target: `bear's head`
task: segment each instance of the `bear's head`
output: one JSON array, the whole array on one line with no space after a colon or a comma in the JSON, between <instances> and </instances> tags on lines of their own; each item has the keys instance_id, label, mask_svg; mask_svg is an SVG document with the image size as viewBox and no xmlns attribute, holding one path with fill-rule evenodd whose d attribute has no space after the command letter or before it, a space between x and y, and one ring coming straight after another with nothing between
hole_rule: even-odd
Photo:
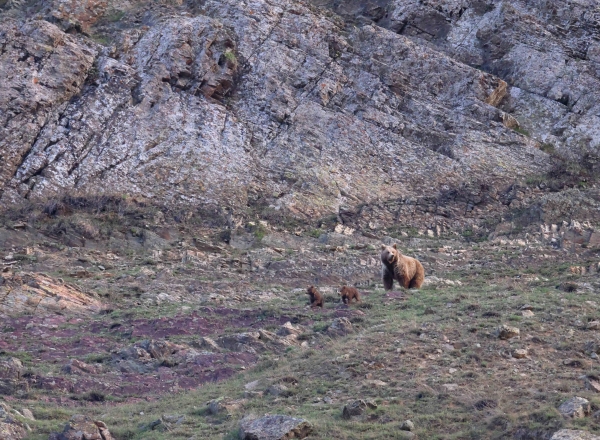
<instances>
[{"instance_id":1,"label":"bear's head","mask_svg":"<svg viewBox=\"0 0 600 440\"><path fill-rule=\"evenodd\" d=\"M382 262L390 264L394 264L398 259L400 253L397 249L397 245L395 244L391 246L382 245L382 249L381 258Z\"/></svg>"},{"instance_id":2,"label":"bear's head","mask_svg":"<svg viewBox=\"0 0 600 440\"><path fill-rule=\"evenodd\" d=\"M347 294L348 287L346 286L342 286L339 292L338 291L338 296L344 296L342 295Z\"/></svg>"},{"instance_id":3,"label":"bear's head","mask_svg":"<svg viewBox=\"0 0 600 440\"><path fill-rule=\"evenodd\" d=\"M307 290L306 294L307 293L309 295L315 295L319 292L317 290L314 286L310 286Z\"/></svg>"}]
</instances>

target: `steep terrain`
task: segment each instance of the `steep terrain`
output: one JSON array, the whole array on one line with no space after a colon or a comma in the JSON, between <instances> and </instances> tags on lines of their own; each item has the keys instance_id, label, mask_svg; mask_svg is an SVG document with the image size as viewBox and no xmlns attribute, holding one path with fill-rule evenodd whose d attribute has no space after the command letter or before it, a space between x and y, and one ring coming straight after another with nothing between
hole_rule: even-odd
<instances>
[{"instance_id":1,"label":"steep terrain","mask_svg":"<svg viewBox=\"0 0 600 440\"><path fill-rule=\"evenodd\" d=\"M506 126L516 127L513 117L497 107L510 93L499 78L453 60L435 48L413 43L412 39L369 25L354 28L338 18L298 2L205 2L195 7L133 3L118 10L118 4L103 6L114 15L100 18L93 29L109 44L107 48L73 32L73 24L85 19L75 12L67 18L56 19L55 3L38 12L39 18L52 18L70 34L44 20L21 20L18 12L4 14L2 68L7 80L2 84L3 130L2 200L7 203L73 189L98 193L98 188L178 204L212 204L243 212L253 204L265 209L284 210L302 218L317 218L378 201L438 196L444 191L480 181L491 187L545 171L549 157L539 149L541 143Z\"/></svg>"},{"instance_id":2,"label":"steep terrain","mask_svg":"<svg viewBox=\"0 0 600 440\"><path fill-rule=\"evenodd\" d=\"M600 286L600 107L600 11L594 0L494 2L475 1L183 0L0 0L0 439L64 439L85 424L93 437L124 439L232 439L257 430L288 429L315 439L583 439L600 431L600 321L598 297ZM382 290L379 246L393 243L425 265L426 281L421 290ZM345 284L357 286L364 301L349 306L339 303L338 290ZM316 285L325 296L324 309L308 309L306 287ZM294 417L261 418L268 413Z\"/></svg>"}]
</instances>

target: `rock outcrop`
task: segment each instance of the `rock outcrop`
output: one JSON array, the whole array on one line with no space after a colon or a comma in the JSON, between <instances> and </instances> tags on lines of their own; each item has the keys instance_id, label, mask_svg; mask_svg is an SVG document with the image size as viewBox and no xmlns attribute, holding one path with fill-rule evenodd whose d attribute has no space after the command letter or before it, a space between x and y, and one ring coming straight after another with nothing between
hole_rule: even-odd
<instances>
[{"instance_id":1,"label":"rock outcrop","mask_svg":"<svg viewBox=\"0 0 600 440\"><path fill-rule=\"evenodd\" d=\"M112 6L98 0L88 9L64 1L40 14L47 20L27 20L16 12L0 26L3 49L0 59L0 71L6 79L1 86L0 197L3 203L39 198L66 191L128 193L171 204L219 205L240 216L249 208L311 218L340 213L383 200L411 200L424 194L436 198L443 192L479 181L491 186L546 170L547 154L539 150L540 143L505 126L510 111L526 128L523 99L509 81L471 67L443 45L437 46L370 24L348 30L340 17L295 1L274 2L255 0L246 3L206 1L201 11L187 5L154 7L134 2L122 8L118 26L110 27L112 17L97 18ZM104 47L77 31L100 25L116 44ZM575 85L567 85L573 115L583 103ZM396 23L405 14L398 5L387 21ZM586 115L595 113L582 110L577 130L582 132ZM561 108L554 119L563 121L564 104L550 101ZM538 95L524 93L532 106L535 100ZM138 22L142 13L149 18L143 27ZM511 8L507 5L493 9L497 13ZM580 68L593 72L583 61ZM489 70L501 74L500 67Z\"/></svg>"},{"instance_id":2,"label":"rock outcrop","mask_svg":"<svg viewBox=\"0 0 600 440\"><path fill-rule=\"evenodd\" d=\"M77 287L41 273L21 273L5 272L2 276L4 281L0 293L2 300L0 304L0 317L4 317L19 314L23 312L40 315L49 315L67 311L74 314L85 315L96 313L102 310L103 304L96 299L84 293Z\"/></svg>"},{"instance_id":3,"label":"rock outcrop","mask_svg":"<svg viewBox=\"0 0 600 440\"><path fill-rule=\"evenodd\" d=\"M409 38L419 44L432 47L445 53L460 63L476 67L499 78L498 85L487 101L515 120L516 125L536 139L570 157L597 161L600 153L600 122L598 98L600 93L600 26L600 8L595 0L585 0L573 3L550 0L544 2L457 0L406 1L394 0L352 1L312 0L312 3L331 8L339 14L362 23L374 23Z\"/></svg>"}]
</instances>

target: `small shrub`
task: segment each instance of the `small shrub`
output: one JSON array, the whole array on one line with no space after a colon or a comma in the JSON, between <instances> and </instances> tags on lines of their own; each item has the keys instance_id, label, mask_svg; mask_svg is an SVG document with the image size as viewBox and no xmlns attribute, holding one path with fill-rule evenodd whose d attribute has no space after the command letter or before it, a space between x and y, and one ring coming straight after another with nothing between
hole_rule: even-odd
<instances>
[{"instance_id":1,"label":"small shrub","mask_svg":"<svg viewBox=\"0 0 600 440\"><path fill-rule=\"evenodd\" d=\"M556 153L556 150L554 145L550 143L545 143L540 146L540 150L545 152L548 154L552 155Z\"/></svg>"},{"instance_id":2,"label":"small shrub","mask_svg":"<svg viewBox=\"0 0 600 440\"><path fill-rule=\"evenodd\" d=\"M526 130L520 127L514 127L513 130L525 136L530 136L530 133Z\"/></svg>"}]
</instances>

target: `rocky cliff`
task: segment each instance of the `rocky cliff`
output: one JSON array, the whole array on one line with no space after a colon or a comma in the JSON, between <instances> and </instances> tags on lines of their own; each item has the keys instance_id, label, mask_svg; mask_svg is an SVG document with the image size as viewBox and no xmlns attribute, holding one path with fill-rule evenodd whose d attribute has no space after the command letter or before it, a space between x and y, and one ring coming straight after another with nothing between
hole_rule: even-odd
<instances>
[{"instance_id":1,"label":"rocky cliff","mask_svg":"<svg viewBox=\"0 0 600 440\"><path fill-rule=\"evenodd\" d=\"M162 203L189 206L216 206L243 216L248 210L282 212L308 220L348 212L360 215L365 225L377 218L384 222L403 220L403 206L429 205L421 210L442 218L452 218L451 203L469 187L457 215L472 211L484 199L497 204L508 185L545 172L551 166L547 151L594 163L600 140L598 10L591 0L571 7L558 2L513 2L449 1L413 2L383 1L359 2L245 1L159 2L95 0L13 1L4 1L0 27L0 192L3 204L68 192L131 194ZM369 215L378 208L386 215Z\"/></svg>"}]
</instances>

